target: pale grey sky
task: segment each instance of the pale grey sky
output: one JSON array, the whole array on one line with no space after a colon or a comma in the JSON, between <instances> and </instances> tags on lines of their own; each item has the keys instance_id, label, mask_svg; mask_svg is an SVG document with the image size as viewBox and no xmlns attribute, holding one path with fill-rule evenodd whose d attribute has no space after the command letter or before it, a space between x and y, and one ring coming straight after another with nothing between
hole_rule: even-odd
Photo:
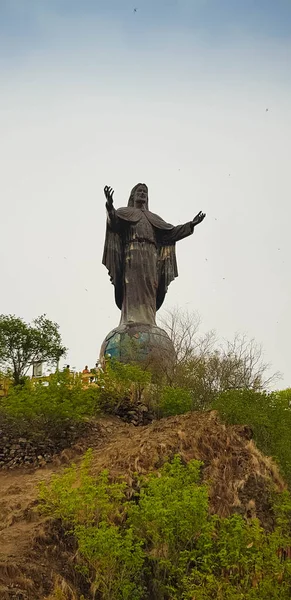
<instances>
[{"instance_id":1,"label":"pale grey sky","mask_svg":"<svg viewBox=\"0 0 291 600\"><path fill-rule=\"evenodd\" d=\"M28 320L45 313L60 324L64 342L69 348L67 362L79 369L96 362L103 338L119 321L119 310L114 306L113 287L101 262L105 231L104 184L115 188L115 206L126 205L131 188L140 180L149 186L151 210L174 224L188 221L200 210L207 212L207 218L191 237L180 242L177 247L179 278L170 285L164 307L176 305L201 313L203 331L215 328L220 338L231 338L237 332L245 333L263 345L266 358L285 375L279 386L291 386L289 365L291 218L289 164L291 153L291 40L288 36L253 30L234 21L224 34L213 38L204 22L192 29L186 24L150 19L143 26L142 7L133 17L131 4L127 1L128 15L100 13L62 13L51 10L46 2L31 3L27 19L35 19L32 30L39 36L13 37L7 25L7 44L1 43L0 68L1 90L0 100L1 286L0 313L13 313ZM20 19L21 3L14 1L11 22ZM180 0L176 10L188 7Z\"/></svg>"}]
</instances>

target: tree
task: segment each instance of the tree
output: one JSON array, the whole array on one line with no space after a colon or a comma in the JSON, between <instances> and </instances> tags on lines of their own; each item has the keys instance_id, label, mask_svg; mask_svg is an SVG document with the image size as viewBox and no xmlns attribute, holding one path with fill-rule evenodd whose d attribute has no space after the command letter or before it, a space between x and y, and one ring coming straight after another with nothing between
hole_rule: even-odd
<instances>
[{"instance_id":1,"label":"tree","mask_svg":"<svg viewBox=\"0 0 291 600\"><path fill-rule=\"evenodd\" d=\"M177 305L176 307L164 311L159 319L159 324L168 334L174 346L176 352L177 364L182 363L198 355L206 355L213 346L216 340L216 334L213 330L203 335L199 334L199 328L201 324L201 319L198 313L180 309Z\"/></svg>"},{"instance_id":2,"label":"tree","mask_svg":"<svg viewBox=\"0 0 291 600\"><path fill-rule=\"evenodd\" d=\"M57 363L60 357L66 355L66 349L63 345L59 331L59 325L46 318L46 315L42 315L33 320L32 324L28 324L24 320L13 315L0 315L0 365L7 371L11 371L15 385L21 384L30 367L36 362Z\"/></svg>"},{"instance_id":3,"label":"tree","mask_svg":"<svg viewBox=\"0 0 291 600\"><path fill-rule=\"evenodd\" d=\"M279 373L270 374L270 365L264 361L262 347L253 340L248 340L245 335L236 334L233 340L219 344L215 332L211 331L203 335L199 334L200 319L197 314L179 310L177 307L164 313L160 322L170 337L174 345L177 356L176 366L171 375L170 385L182 387L191 391L196 404L202 408L208 406L216 395L226 390L235 389L242 389L263 390L268 389L280 377Z\"/></svg>"}]
</instances>

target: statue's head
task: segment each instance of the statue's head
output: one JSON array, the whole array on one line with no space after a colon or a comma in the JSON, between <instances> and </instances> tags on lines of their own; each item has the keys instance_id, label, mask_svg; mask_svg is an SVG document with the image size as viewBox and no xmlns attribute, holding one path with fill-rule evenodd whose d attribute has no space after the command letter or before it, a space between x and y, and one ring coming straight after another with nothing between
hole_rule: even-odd
<instances>
[{"instance_id":1,"label":"statue's head","mask_svg":"<svg viewBox=\"0 0 291 600\"><path fill-rule=\"evenodd\" d=\"M148 209L148 189L146 185L142 183L138 183L132 190L129 198L128 205L128 206L138 208L143 208Z\"/></svg>"}]
</instances>

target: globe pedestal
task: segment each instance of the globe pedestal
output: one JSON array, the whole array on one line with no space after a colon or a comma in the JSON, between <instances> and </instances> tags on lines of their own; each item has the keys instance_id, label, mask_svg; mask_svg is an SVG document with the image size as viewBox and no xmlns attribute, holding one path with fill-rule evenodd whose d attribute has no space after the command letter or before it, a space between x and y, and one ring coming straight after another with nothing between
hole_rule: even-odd
<instances>
[{"instance_id":1,"label":"globe pedestal","mask_svg":"<svg viewBox=\"0 0 291 600\"><path fill-rule=\"evenodd\" d=\"M167 333L162 329L155 325L137 324L138 323L130 324L120 325L111 331L106 337L102 345L100 355L101 364L107 356L124 363L128 363L133 362L151 366L157 371L161 370L165 372L173 368L175 362L176 356L174 347Z\"/></svg>"}]
</instances>

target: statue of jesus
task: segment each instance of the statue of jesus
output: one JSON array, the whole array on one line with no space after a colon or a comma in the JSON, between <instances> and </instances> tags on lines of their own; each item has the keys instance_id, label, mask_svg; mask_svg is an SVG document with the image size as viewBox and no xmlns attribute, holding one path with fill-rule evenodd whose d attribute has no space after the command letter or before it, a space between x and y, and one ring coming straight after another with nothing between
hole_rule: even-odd
<instances>
[{"instance_id":1,"label":"statue of jesus","mask_svg":"<svg viewBox=\"0 0 291 600\"><path fill-rule=\"evenodd\" d=\"M145 325L156 327L156 312L162 305L169 285L178 274L175 249L176 242L192 234L195 227L203 221L206 215L201 211L190 221L182 225L174 226L166 222L159 216L149 211L148 200L148 189L146 185L139 183L133 189L130 195L127 207L115 209L113 205L113 188L105 186L104 191L106 199L107 219L107 225L103 259L103 263L108 270L111 281L115 288L115 301L121 312L120 326Z\"/></svg>"}]
</instances>

